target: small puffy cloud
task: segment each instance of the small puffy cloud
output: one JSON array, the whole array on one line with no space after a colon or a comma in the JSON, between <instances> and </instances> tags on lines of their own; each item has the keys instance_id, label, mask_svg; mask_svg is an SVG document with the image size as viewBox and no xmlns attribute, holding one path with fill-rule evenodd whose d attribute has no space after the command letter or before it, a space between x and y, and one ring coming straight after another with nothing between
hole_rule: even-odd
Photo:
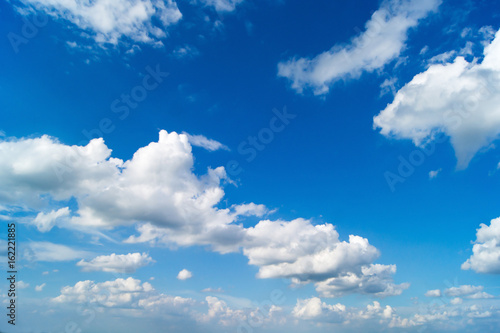
<instances>
[{"instance_id":1,"label":"small puffy cloud","mask_svg":"<svg viewBox=\"0 0 500 333\"><path fill-rule=\"evenodd\" d=\"M243 251L249 259L249 264L259 266L258 278L297 278L303 281L321 279L333 274L338 274L369 263L378 258L379 254L378 250L369 244L367 239L357 236L349 236L349 242L339 240L339 236L332 224L312 225L309 220L298 219L291 221L261 221L254 227L247 229L247 239Z\"/></svg>"},{"instance_id":2,"label":"small puffy cloud","mask_svg":"<svg viewBox=\"0 0 500 333\"><path fill-rule=\"evenodd\" d=\"M401 1L397 0L385 0L378 10L374 12L370 20L366 23L364 32L352 39L350 43L345 46L335 45L328 51L322 53L313 58L296 58L278 64L278 75L287 78L292 82L292 86L296 91L301 92L306 88L311 88L317 95L327 93L331 85L341 79L360 77L363 72L372 72L381 68L399 56L405 47L408 36L408 31L418 25L419 20L425 17L432 11L436 10L440 4L440 0Z\"/></svg>"},{"instance_id":3,"label":"small puffy cloud","mask_svg":"<svg viewBox=\"0 0 500 333\"><path fill-rule=\"evenodd\" d=\"M174 0L159 1L149 0L116 0L112 1L104 0L87 1L69 0L20 0L25 6L34 10L43 12L53 17L70 23L100 44L110 43L115 45L124 38L133 42L159 45L161 39L167 37L166 28L176 23L183 17Z\"/></svg>"},{"instance_id":4,"label":"small puffy cloud","mask_svg":"<svg viewBox=\"0 0 500 333\"><path fill-rule=\"evenodd\" d=\"M217 208L225 194L220 182L227 178L225 168L208 169L207 173L199 176L193 173L194 157L187 135L160 131L159 140L137 150L130 160L124 161L111 157L111 152L102 139L93 139L85 146L72 146L61 144L55 139L47 136L31 139L11 139L0 142L0 152L5 158L0 159L0 204L13 205L22 204L32 210L46 204L47 198L61 202L74 198L77 202L77 207L60 227L69 228L103 237L102 232L119 226L136 225L140 235L130 237L126 242L158 242L173 246L209 245L217 252L235 252L244 235L243 227L234 223L239 214L231 209ZM53 224L48 217L55 214L38 215L43 231ZM58 214L67 215L65 209Z\"/></svg>"},{"instance_id":5,"label":"small puffy cloud","mask_svg":"<svg viewBox=\"0 0 500 333\"><path fill-rule=\"evenodd\" d=\"M51 230L56 224L56 220L66 217L70 216L70 211L68 207L64 207L56 211L52 210L51 212L47 213L40 212L33 221L32 224L34 224L40 232L47 232Z\"/></svg>"},{"instance_id":6,"label":"small puffy cloud","mask_svg":"<svg viewBox=\"0 0 500 333\"><path fill-rule=\"evenodd\" d=\"M453 305L458 305L463 303L463 299L459 297L455 297L457 298L454 298L449 302Z\"/></svg>"},{"instance_id":7,"label":"small puffy cloud","mask_svg":"<svg viewBox=\"0 0 500 333\"><path fill-rule=\"evenodd\" d=\"M207 6L211 6L211 7L215 8L216 11L221 12L231 12L235 10L237 6L238 5L244 1L245 0L197 0L199 1Z\"/></svg>"},{"instance_id":8,"label":"small puffy cloud","mask_svg":"<svg viewBox=\"0 0 500 333\"><path fill-rule=\"evenodd\" d=\"M350 234L348 242L339 240L339 235L332 224L313 225L310 221L303 219L297 219L292 221L273 221L267 220L261 221L254 227L246 229L246 238L243 244L243 252L249 259L249 264L259 267L257 278L291 278L296 284L315 283L316 289L322 297L337 297L351 293L371 294L378 297L382 297L401 294L403 290L410 286L406 283L399 285L393 283L392 276L396 271L396 265L376 265L372 263L380 256L379 251L364 238Z\"/></svg>"},{"instance_id":9,"label":"small puffy cloud","mask_svg":"<svg viewBox=\"0 0 500 333\"><path fill-rule=\"evenodd\" d=\"M114 254L99 256L89 261L82 260L76 265L82 267L82 271L88 272L95 271L99 271L115 273L128 273L126 274L134 273L139 268L146 266L154 261L147 253L131 253L124 255L118 255Z\"/></svg>"},{"instance_id":10,"label":"small puffy cloud","mask_svg":"<svg viewBox=\"0 0 500 333\"><path fill-rule=\"evenodd\" d=\"M18 280L16 284L18 289L25 289L29 287L30 285L29 283L25 283L25 282L20 280L19 282Z\"/></svg>"},{"instance_id":11,"label":"small puffy cloud","mask_svg":"<svg viewBox=\"0 0 500 333\"><path fill-rule=\"evenodd\" d=\"M430 290L425 293L425 296L428 297L441 297L442 295L441 290L437 289L435 290Z\"/></svg>"},{"instance_id":12,"label":"small puffy cloud","mask_svg":"<svg viewBox=\"0 0 500 333\"><path fill-rule=\"evenodd\" d=\"M491 221L490 226L483 224L481 224L476 234L476 241L472 248L473 254L467 261L462 264L461 268L465 270L471 269L479 273L494 274L500 274L500 217Z\"/></svg>"},{"instance_id":13,"label":"small puffy cloud","mask_svg":"<svg viewBox=\"0 0 500 333\"><path fill-rule=\"evenodd\" d=\"M374 118L374 128L379 128L382 135L399 139L411 139L416 146L423 146L434 139L440 132L448 136L456 154L458 168L465 168L479 150L490 145L500 135L500 120L498 109L500 102L500 30L493 41L484 48L484 58L480 61L476 60L469 62L460 56L456 57L453 62L430 65L426 71L415 76L412 80L399 90L391 103Z\"/></svg>"},{"instance_id":14,"label":"small puffy cloud","mask_svg":"<svg viewBox=\"0 0 500 333\"><path fill-rule=\"evenodd\" d=\"M81 259L82 257L86 257L91 253L84 251L76 250L64 245L47 242L30 242L26 244L26 248L23 254L26 259L30 261L43 261L50 262L67 261L71 261L77 259Z\"/></svg>"},{"instance_id":15,"label":"small puffy cloud","mask_svg":"<svg viewBox=\"0 0 500 333\"><path fill-rule=\"evenodd\" d=\"M40 285L36 285L35 287L35 291L40 292L43 290L46 285L46 283L44 283Z\"/></svg>"},{"instance_id":16,"label":"small puffy cloud","mask_svg":"<svg viewBox=\"0 0 500 333\"><path fill-rule=\"evenodd\" d=\"M433 179L437 177L438 175L442 170L443 169L439 169L437 170L431 170L429 173L429 179Z\"/></svg>"},{"instance_id":17,"label":"small puffy cloud","mask_svg":"<svg viewBox=\"0 0 500 333\"><path fill-rule=\"evenodd\" d=\"M180 271L177 276L177 279L185 281L183 280L186 280L192 278L193 274L189 270L185 269L184 269Z\"/></svg>"},{"instance_id":18,"label":"small puffy cloud","mask_svg":"<svg viewBox=\"0 0 500 333\"><path fill-rule=\"evenodd\" d=\"M341 304L330 305L323 302L317 296L312 298L303 300L298 300L291 314L296 318L307 320L319 320L327 318L327 322L342 322L346 313L346 307Z\"/></svg>"},{"instance_id":19,"label":"small puffy cloud","mask_svg":"<svg viewBox=\"0 0 500 333\"><path fill-rule=\"evenodd\" d=\"M201 147L209 151L214 151L222 149L223 150L230 150L228 147L219 142L212 139L209 139L202 135L193 135L186 133L182 133L187 136L189 143L194 146Z\"/></svg>"}]
</instances>

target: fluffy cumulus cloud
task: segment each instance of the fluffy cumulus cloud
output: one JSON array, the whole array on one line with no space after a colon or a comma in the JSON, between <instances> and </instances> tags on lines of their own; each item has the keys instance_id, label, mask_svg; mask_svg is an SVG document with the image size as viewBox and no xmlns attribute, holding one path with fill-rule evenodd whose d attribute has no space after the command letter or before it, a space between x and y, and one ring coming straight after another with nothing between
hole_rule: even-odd
<instances>
[{"instance_id":1,"label":"fluffy cumulus cloud","mask_svg":"<svg viewBox=\"0 0 500 333\"><path fill-rule=\"evenodd\" d=\"M206 138L205 136L201 135L191 135L187 133L182 133L185 134L188 138L189 142L192 146L196 146L201 147L209 151L214 151L222 149L223 150L229 150L229 148L223 144L215 140Z\"/></svg>"},{"instance_id":2,"label":"fluffy cumulus cloud","mask_svg":"<svg viewBox=\"0 0 500 333\"><path fill-rule=\"evenodd\" d=\"M98 271L116 273L134 273L139 268L146 266L154 261L147 253L131 253L124 255L118 255L114 254L99 256L89 261L81 260L76 265L82 267L82 271L89 272L94 271Z\"/></svg>"},{"instance_id":3,"label":"fluffy cumulus cloud","mask_svg":"<svg viewBox=\"0 0 500 333\"><path fill-rule=\"evenodd\" d=\"M125 161L111 157L111 152L102 139L95 139L85 146L72 146L61 144L55 139L45 136L38 138L0 141L0 152L4 158L0 159L0 202L7 204L22 204L28 208L35 208L45 204L48 198L63 202L75 197L79 208L73 211L70 218L65 210L38 216L36 224L44 231L54 225L57 215L64 215L69 220L64 223L65 227L93 233L119 226L131 225L140 222L140 236L130 238L128 242L158 241L178 245L208 244L222 251L233 251L243 236L242 226L233 223L238 219L238 211L250 216L252 209L239 209L237 205L229 209L220 209L216 207L225 194L220 183L227 178L224 168L209 169L205 175L198 176L193 173L193 157L187 135L161 131L158 142L153 142L137 151L131 160ZM260 214L263 208L257 209L253 210Z\"/></svg>"},{"instance_id":4,"label":"fluffy cumulus cloud","mask_svg":"<svg viewBox=\"0 0 500 333\"><path fill-rule=\"evenodd\" d=\"M34 262L40 261L49 262L53 262L70 261L83 258L83 257L87 257L91 254L88 252L74 249L69 247L65 245L48 242L30 242L25 245L25 247L22 253L24 259Z\"/></svg>"},{"instance_id":5,"label":"fluffy cumulus cloud","mask_svg":"<svg viewBox=\"0 0 500 333\"><path fill-rule=\"evenodd\" d=\"M122 38L126 38L134 42L158 44L162 38L166 37L166 28L178 22L183 17L175 1L171 0L101 0L91 1L69 0L19 0L27 7L47 14L55 18L64 20L70 23L99 43L106 43L117 44ZM25 10L22 12L30 12Z\"/></svg>"},{"instance_id":6,"label":"fluffy cumulus cloud","mask_svg":"<svg viewBox=\"0 0 500 333\"><path fill-rule=\"evenodd\" d=\"M473 254L466 262L462 264L462 269L467 270L471 269L479 273L496 274L500 274L500 217L491 221L490 226L483 224L482 223L477 231L475 244L473 246Z\"/></svg>"},{"instance_id":7,"label":"fluffy cumulus cloud","mask_svg":"<svg viewBox=\"0 0 500 333\"><path fill-rule=\"evenodd\" d=\"M371 18L366 24L365 31L345 46L337 45L313 58L296 58L278 64L278 75L288 79L292 82L292 86L297 92L302 92L304 88L312 88L315 94L324 94L328 92L331 85L339 80L349 78L357 78L364 72L372 72L382 68L400 55L405 46L408 36L409 29L417 26L419 20L438 8L441 0L385 0L378 10L374 12Z\"/></svg>"},{"instance_id":8,"label":"fluffy cumulus cloud","mask_svg":"<svg viewBox=\"0 0 500 333\"><path fill-rule=\"evenodd\" d=\"M177 279L182 280L187 280L191 278L192 278L193 274L189 270L185 269L184 269L180 271L177 276Z\"/></svg>"},{"instance_id":9,"label":"fluffy cumulus cloud","mask_svg":"<svg viewBox=\"0 0 500 333\"><path fill-rule=\"evenodd\" d=\"M242 0L198 0L202 3L207 6L211 6L211 7L215 8L216 11L221 12L231 12L235 10L237 5L238 5L244 1Z\"/></svg>"},{"instance_id":10,"label":"fluffy cumulus cloud","mask_svg":"<svg viewBox=\"0 0 500 333\"><path fill-rule=\"evenodd\" d=\"M441 297L442 295L441 290L437 289L435 290L430 290L425 293L425 296L428 297Z\"/></svg>"},{"instance_id":11,"label":"fluffy cumulus cloud","mask_svg":"<svg viewBox=\"0 0 500 333\"><path fill-rule=\"evenodd\" d=\"M484 59L469 62L459 55L451 62L430 65L426 71L417 75L408 83L398 91L393 101L374 118L374 127L380 129L381 134L399 139L410 139L418 146L424 145L439 133L443 133L449 137L455 151L458 168L465 168L473 157L480 149L489 145L499 137L500 128L500 30L493 41L484 48Z\"/></svg>"},{"instance_id":12,"label":"fluffy cumulus cloud","mask_svg":"<svg viewBox=\"0 0 500 333\"><path fill-rule=\"evenodd\" d=\"M201 245L208 246L214 251L223 253L243 251L250 264L259 267L258 278L287 278L298 284L314 283L322 296L335 297L350 293L368 294L380 297L400 294L408 285L395 285L391 279L397 267L374 264L381 253L365 238L351 234L347 240L342 240L332 224L313 225L311 221L299 218L291 221L275 220L262 220L253 227L245 228L240 221L250 216L263 217L272 213L265 206L252 203L236 204L224 209L218 206L224 196L223 181L230 183L223 167L208 169L206 174L200 176L193 173L193 156L188 135L161 131L157 141L137 150L131 159L126 161L111 157L111 152L102 139L95 139L85 146L67 146L48 136L31 139L7 140L0 143L0 152L5 158L0 159L0 204L21 204L30 212L56 203L63 206L71 199L77 203L69 207L38 214L33 222L41 232L55 227L72 229L89 233L96 237L105 237L109 230L119 227L135 226L137 233L126 238L123 242L157 244L171 247ZM65 260L82 259L78 264L85 271L97 271L130 273L152 261L146 254L136 254L100 256L88 261L88 254L58 248L54 244L34 244L37 259Z\"/></svg>"},{"instance_id":13,"label":"fluffy cumulus cloud","mask_svg":"<svg viewBox=\"0 0 500 333\"><path fill-rule=\"evenodd\" d=\"M317 290L323 297L337 297L350 293L358 293L369 294L380 297L398 295L410 285L406 284L397 285L393 283L392 276L396 271L396 266L376 265L372 264L379 256L379 251L364 238L357 236L349 235L349 241L340 241L338 233L331 224L313 225L309 220L298 219L291 221L260 221L257 225L246 230L247 235L243 248L243 252L249 259L249 264L259 266L257 277L262 278L290 278L295 282L299 284L314 282Z\"/></svg>"}]
</instances>

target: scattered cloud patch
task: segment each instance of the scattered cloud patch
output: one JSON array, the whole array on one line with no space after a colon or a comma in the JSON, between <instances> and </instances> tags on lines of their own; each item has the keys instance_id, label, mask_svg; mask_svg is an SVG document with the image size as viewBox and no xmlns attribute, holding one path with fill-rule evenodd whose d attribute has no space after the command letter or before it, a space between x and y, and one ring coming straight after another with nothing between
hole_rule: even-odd
<instances>
[{"instance_id":1,"label":"scattered cloud patch","mask_svg":"<svg viewBox=\"0 0 500 333\"><path fill-rule=\"evenodd\" d=\"M52 210L51 212L47 213L40 212L32 222L37 228L41 232L47 232L51 230L56 224L57 220L70 216L70 211L68 207L64 207L56 211Z\"/></svg>"},{"instance_id":2,"label":"scattered cloud patch","mask_svg":"<svg viewBox=\"0 0 500 333\"><path fill-rule=\"evenodd\" d=\"M61 261L70 261L83 258L89 256L89 252L78 250L76 250L65 245L57 244L49 242L30 242L26 244L26 248L23 253L24 258L30 261L60 262Z\"/></svg>"},{"instance_id":3,"label":"scattered cloud patch","mask_svg":"<svg viewBox=\"0 0 500 333\"><path fill-rule=\"evenodd\" d=\"M493 41L484 48L484 59L480 62L469 62L460 56L456 57L453 62L448 62L441 64L432 64L426 71L415 76L411 81L398 91L392 103L374 117L374 128L379 128L382 135L399 139L411 139L416 146L422 146L433 139L439 133L443 133L449 137L457 158L457 167L462 169L467 167L470 161L480 149L489 146L500 135L500 120L498 109L500 102L500 30Z\"/></svg>"},{"instance_id":4,"label":"scattered cloud patch","mask_svg":"<svg viewBox=\"0 0 500 333\"><path fill-rule=\"evenodd\" d=\"M99 44L108 44L117 45L121 40L126 39L136 43L142 43L156 45L161 44L161 39L166 37L168 27L177 23L183 17L175 1L169 0L160 1L150 0L116 0L112 1L104 0L87 1L69 0L20 0L24 5L32 10L43 12L53 17L70 23L74 27L78 29L78 34L86 35Z\"/></svg>"},{"instance_id":5,"label":"scattered cloud patch","mask_svg":"<svg viewBox=\"0 0 500 333\"><path fill-rule=\"evenodd\" d=\"M115 273L125 273L129 274L134 273L137 269L154 262L154 261L147 253L131 253L124 255L118 255L114 254L99 256L89 261L81 260L76 265L82 267L82 271L86 272L99 271Z\"/></svg>"},{"instance_id":6,"label":"scattered cloud patch","mask_svg":"<svg viewBox=\"0 0 500 333\"><path fill-rule=\"evenodd\" d=\"M21 281L17 281L16 285L18 289L25 289L29 287L31 285L28 283L23 282L25 281L19 280Z\"/></svg>"},{"instance_id":7,"label":"scattered cloud patch","mask_svg":"<svg viewBox=\"0 0 500 333\"><path fill-rule=\"evenodd\" d=\"M205 136L201 135L192 135L184 132L183 134L187 135L188 140L191 145L203 148L209 151L225 150L229 151L230 149L225 145L215 140L206 138Z\"/></svg>"},{"instance_id":8,"label":"scattered cloud patch","mask_svg":"<svg viewBox=\"0 0 500 333\"><path fill-rule=\"evenodd\" d=\"M320 54L313 58L295 58L278 64L278 76L286 78L291 81L293 89L300 93L307 88L312 89L316 95L327 94L332 84L339 80L353 78L359 78L363 72L372 72L382 68L390 62L399 57L405 47L409 30L417 26L419 21L431 12L437 10L441 0L406 1L385 0L378 10L374 12L370 20L366 23L364 32L352 39L350 43L345 46L336 45L329 50Z\"/></svg>"}]
</instances>

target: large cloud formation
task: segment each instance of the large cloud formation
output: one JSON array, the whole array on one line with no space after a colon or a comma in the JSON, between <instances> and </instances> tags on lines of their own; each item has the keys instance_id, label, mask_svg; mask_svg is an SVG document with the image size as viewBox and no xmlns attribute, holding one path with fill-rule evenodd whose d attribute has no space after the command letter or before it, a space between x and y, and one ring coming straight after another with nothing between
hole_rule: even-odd
<instances>
[{"instance_id":1,"label":"large cloud formation","mask_svg":"<svg viewBox=\"0 0 500 333\"><path fill-rule=\"evenodd\" d=\"M0 204L23 206L25 210L39 213L29 222L41 232L48 232L53 228L64 228L88 233L98 237L106 237L107 231L119 227L135 226L137 233L125 239L125 243L139 243L162 244L170 247L201 245L222 253L243 251L250 264L259 267L258 278L288 278L297 284L314 283L323 297L336 297L351 293L371 294L380 297L400 294L408 285L395 285L392 279L397 267L374 264L380 255L379 251L363 237L350 235L347 240L341 240L333 225L328 223L315 225L309 220L299 218L291 221L277 220L261 220L254 227L245 228L240 221L249 216L263 217L271 213L265 206L249 202L220 209L219 205L224 196L223 182L231 183L223 167L207 170L206 174L196 175L193 171L193 157L189 135L163 131L159 132L159 140L137 150L131 159L126 161L111 157L111 152L102 139L95 139L85 146L67 146L48 136L26 139L10 139L0 142ZM89 261L81 260L78 264L84 271L131 272L153 261L147 254L134 253L125 255L109 255L99 256ZM71 198L77 206L68 204Z\"/></svg>"},{"instance_id":2,"label":"large cloud formation","mask_svg":"<svg viewBox=\"0 0 500 333\"><path fill-rule=\"evenodd\" d=\"M480 62L476 59L470 63L460 56L456 57L453 62L441 64L433 64L424 72L417 75L408 83L397 92L393 102L389 105L374 118L374 128L380 128L381 134L400 139L412 139L416 146L424 145L438 133L443 133L449 137L456 154L458 168L465 168L480 149L487 146L497 139L500 132L500 30L492 42L484 48L484 58Z\"/></svg>"},{"instance_id":3,"label":"large cloud formation","mask_svg":"<svg viewBox=\"0 0 500 333\"><path fill-rule=\"evenodd\" d=\"M311 88L316 95L328 93L331 85L337 81L343 79L360 77L363 72L371 72L380 69L398 57L405 47L409 30L417 25L419 20L427 16L429 12L436 10L440 4L441 0L385 0L378 10L374 12L371 18L366 24L365 31L345 46L335 45L328 51L322 53L311 59L307 58L295 58L278 64L278 75L287 78L292 82L292 86L296 91L301 92L306 88Z\"/></svg>"},{"instance_id":4,"label":"large cloud formation","mask_svg":"<svg viewBox=\"0 0 500 333\"><path fill-rule=\"evenodd\" d=\"M55 18L65 20L90 36L98 43L107 43L116 44L123 38L127 38L134 42L158 44L162 38L166 37L166 28L180 20L182 16L175 1L171 0L100 0L92 1L70 0L20 0L20 2L32 9L43 12Z\"/></svg>"}]
</instances>

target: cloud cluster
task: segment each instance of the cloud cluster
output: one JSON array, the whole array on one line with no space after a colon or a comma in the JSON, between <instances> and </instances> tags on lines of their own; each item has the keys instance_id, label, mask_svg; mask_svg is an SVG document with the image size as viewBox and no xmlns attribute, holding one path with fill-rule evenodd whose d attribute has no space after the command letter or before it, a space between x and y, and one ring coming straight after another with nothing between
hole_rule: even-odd
<instances>
[{"instance_id":1,"label":"cloud cluster","mask_svg":"<svg viewBox=\"0 0 500 333\"><path fill-rule=\"evenodd\" d=\"M413 79L397 92L393 102L389 105L374 118L374 128L380 128L381 134L399 139L410 139L418 146L422 146L435 137L437 133L443 133L448 136L456 154L458 168L465 168L480 149L489 145L498 138L500 131L500 59L500 30L494 40L484 48L484 58L480 62L476 59L470 63L459 55L451 62L430 65L426 71L417 75Z\"/></svg>"},{"instance_id":2,"label":"cloud cluster","mask_svg":"<svg viewBox=\"0 0 500 333\"><path fill-rule=\"evenodd\" d=\"M192 278L193 274L189 270L185 269L183 269L178 273L177 278L178 279L183 281Z\"/></svg>"},{"instance_id":3,"label":"cloud cluster","mask_svg":"<svg viewBox=\"0 0 500 333\"><path fill-rule=\"evenodd\" d=\"M102 0L90 1L68 0L19 0L25 5L35 10L44 12L52 17L64 20L71 23L98 43L104 43L117 44L123 37L135 42L154 44L161 43L160 39L165 38L167 27L178 22L183 17L174 0Z\"/></svg>"},{"instance_id":4,"label":"cloud cluster","mask_svg":"<svg viewBox=\"0 0 500 333\"><path fill-rule=\"evenodd\" d=\"M224 168L208 169L207 174L198 176L193 173L193 156L187 135L161 131L158 142L153 142L137 151L131 160L125 161L110 157L111 152L102 139L95 139L85 146L70 146L62 144L47 136L31 139L9 140L0 142L0 151L4 157L0 161L0 202L7 204L21 204L30 209L37 209L45 204L47 197L62 203L74 197L79 205L75 212L65 208L53 212L39 214L33 222L40 231L47 231L56 225L93 233L119 226L126 226L142 222L140 238L130 238L129 242L149 241L158 238L168 244L185 245L211 245L222 252L235 250L235 245L242 239L242 226L233 223L242 215L262 214L266 210L264 206L247 204L226 209L216 208L225 194L220 184L227 177ZM62 218L65 223L57 224Z\"/></svg>"},{"instance_id":5,"label":"cloud cluster","mask_svg":"<svg viewBox=\"0 0 500 333\"><path fill-rule=\"evenodd\" d=\"M381 297L401 294L403 290L409 288L408 284L394 285L392 276L396 271L396 266L374 265L373 262L380 256L379 251L364 238L350 234L349 241L340 241L338 233L331 224L312 225L310 221L302 219L297 219L289 222L283 221L260 221L256 226L246 229L247 237L243 247L243 252L249 259L249 264L259 266L258 278L291 278L297 283L304 283L315 282L316 290L324 297L338 297L350 293L362 293Z\"/></svg>"},{"instance_id":6,"label":"cloud cluster","mask_svg":"<svg viewBox=\"0 0 500 333\"><path fill-rule=\"evenodd\" d=\"M278 75L287 78L292 82L292 86L296 91L301 92L306 88L312 88L315 94L326 94L332 84L339 80L349 78L358 78L364 72L372 72L382 68L387 64L398 57L404 49L409 30L417 25L419 20L427 16L429 12L436 10L440 4L441 0L421 0L417 1L391 0L385 0L379 9L373 13L371 19L367 22L363 33L352 39L350 43L344 46L336 45L328 51L322 53L311 59L307 58L295 58L285 62L281 62L278 66Z\"/></svg>"},{"instance_id":7,"label":"cloud cluster","mask_svg":"<svg viewBox=\"0 0 500 333\"><path fill-rule=\"evenodd\" d=\"M143 283L139 280L131 278L124 279L117 279L113 281L109 281L98 283L89 280L77 282L74 286L67 286L62 288L60 295L52 300L57 303L87 303L94 304L105 307L131 307L138 304L139 301L151 295L154 289L148 282Z\"/></svg>"},{"instance_id":8,"label":"cloud cluster","mask_svg":"<svg viewBox=\"0 0 500 333\"><path fill-rule=\"evenodd\" d=\"M241 4L244 0L199 0L199 1L207 6L210 6L214 8L218 12L231 12L235 10L237 5Z\"/></svg>"},{"instance_id":9,"label":"cloud cluster","mask_svg":"<svg viewBox=\"0 0 500 333\"><path fill-rule=\"evenodd\" d=\"M146 266L154 261L147 253L131 253L124 255L118 255L114 254L99 256L89 261L81 260L76 265L82 267L82 271L87 272L98 271L116 273L128 273L126 274L134 273L139 268Z\"/></svg>"},{"instance_id":10,"label":"cloud cluster","mask_svg":"<svg viewBox=\"0 0 500 333\"><path fill-rule=\"evenodd\" d=\"M223 253L243 251L250 264L259 267L258 278L288 278L297 283L315 283L318 292L327 297L336 297L351 293L362 293L381 297L400 294L408 285L395 285L391 279L396 270L396 266L374 265L381 253L365 238L351 234L347 240L342 240L332 224L313 225L311 221L300 218L292 221L276 220L262 220L252 227L246 228L238 221L249 216L263 217L271 213L265 206L248 203L219 208L224 192L221 182L227 180L224 168L209 169L205 175L199 176L193 173L193 157L189 135L161 131L157 141L137 150L131 159L126 161L111 157L111 152L102 139L94 139L86 146L67 146L50 137L0 141L0 152L7 158L0 160L0 203L20 203L33 210L52 204L65 205L70 198L78 204L72 209L67 207L38 214L32 222L43 233L55 227L74 229L104 237L107 230L122 226L135 226L138 233L125 239L125 243L145 243L178 246L206 245L215 251ZM77 264L85 271L97 271L130 273L153 261L147 254L133 254L100 256L89 261L82 260ZM78 252L65 259L74 259ZM40 259L42 251L37 251Z\"/></svg>"},{"instance_id":11,"label":"cloud cluster","mask_svg":"<svg viewBox=\"0 0 500 333\"><path fill-rule=\"evenodd\" d=\"M500 274L500 217L491 221L490 226L483 224L482 223L477 231L475 244L473 246L473 255L462 264L462 269L467 270L471 269L479 273L496 274Z\"/></svg>"}]
</instances>

